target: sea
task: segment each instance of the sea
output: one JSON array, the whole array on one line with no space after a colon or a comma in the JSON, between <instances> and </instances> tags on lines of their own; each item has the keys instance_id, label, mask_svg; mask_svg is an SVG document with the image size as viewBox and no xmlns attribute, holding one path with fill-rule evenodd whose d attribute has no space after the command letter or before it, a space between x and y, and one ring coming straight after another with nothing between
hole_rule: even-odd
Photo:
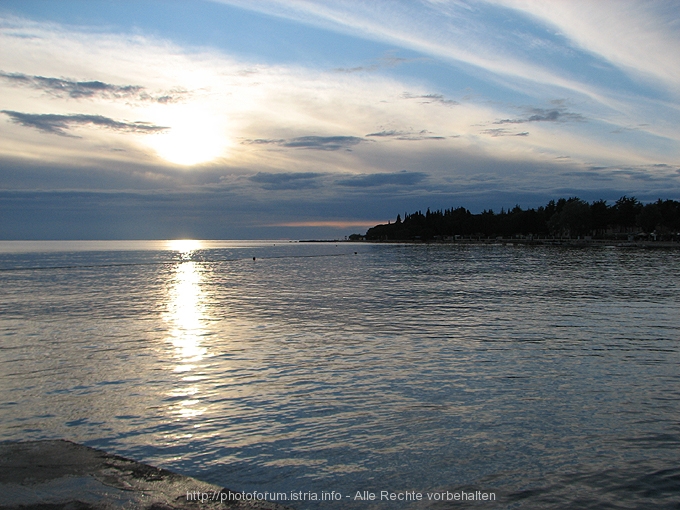
<instances>
[{"instance_id":1,"label":"sea","mask_svg":"<svg viewBox=\"0 0 680 510\"><path fill-rule=\"evenodd\" d=\"M542 246L263 241L180 241L0 241L0 441L67 439L207 481L251 497L263 497L301 510L323 508L680 509L680 250Z\"/></svg>"}]
</instances>

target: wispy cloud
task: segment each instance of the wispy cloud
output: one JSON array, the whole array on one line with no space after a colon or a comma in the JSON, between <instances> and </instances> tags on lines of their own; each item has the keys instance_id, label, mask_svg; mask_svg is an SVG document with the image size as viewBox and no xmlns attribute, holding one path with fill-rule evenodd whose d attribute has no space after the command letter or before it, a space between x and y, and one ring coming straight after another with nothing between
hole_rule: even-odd
<instances>
[{"instance_id":1,"label":"wispy cloud","mask_svg":"<svg viewBox=\"0 0 680 510\"><path fill-rule=\"evenodd\" d=\"M12 121L23 126L34 128L47 133L63 136L75 136L66 132L74 126L91 125L103 127L119 131L139 133L157 133L169 129L168 127L160 126L144 122L131 122L119 121L100 115L75 114L71 115L47 114L32 114L6 110L0 111L11 118Z\"/></svg>"},{"instance_id":2,"label":"wispy cloud","mask_svg":"<svg viewBox=\"0 0 680 510\"><path fill-rule=\"evenodd\" d=\"M411 131L385 130L367 134L366 137L385 138L390 138L398 140L409 141L436 140L444 140L447 138L443 136L433 135L429 130L421 130L417 132Z\"/></svg>"},{"instance_id":3,"label":"wispy cloud","mask_svg":"<svg viewBox=\"0 0 680 510\"><path fill-rule=\"evenodd\" d=\"M417 101L422 104L426 104L437 103L448 106L455 106L461 104L455 100L447 99L441 94L434 94L415 95L408 92L404 92L401 97L404 99L418 100Z\"/></svg>"},{"instance_id":4,"label":"wispy cloud","mask_svg":"<svg viewBox=\"0 0 680 510\"><path fill-rule=\"evenodd\" d=\"M291 139L282 144L285 147L311 149L333 151L343 149L347 149L364 141L362 138L351 136L332 136L328 137L314 136L305 136Z\"/></svg>"},{"instance_id":5,"label":"wispy cloud","mask_svg":"<svg viewBox=\"0 0 680 510\"><path fill-rule=\"evenodd\" d=\"M530 108L530 115L524 118L512 119L504 119L493 122L495 124L517 124L533 122L555 122L578 121L582 121L586 119L580 114L569 112L561 108L548 110L539 108Z\"/></svg>"},{"instance_id":6,"label":"wispy cloud","mask_svg":"<svg viewBox=\"0 0 680 510\"><path fill-rule=\"evenodd\" d=\"M360 175L338 180L337 184L343 186L360 188L367 187L392 186L411 186L421 182L428 176L424 173L420 172L413 172L403 171L392 173L368 174Z\"/></svg>"},{"instance_id":7,"label":"wispy cloud","mask_svg":"<svg viewBox=\"0 0 680 510\"><path fill-rule=\"evenodd\" d=\"M417 62L425 60L424 58L411 58L399 57L395 55L387 55L368 65L346 68L335 68L334 71L340 73L349 73L370 72L388 68L393 68L400 65L412 62Z\"/></svg>"},{"instance_id":8,"label":"wispy cloud","mask_svg":"<svg viewBox=\"0 0 680 510\"><path fill-rule=\"evenodd\" d=\"M526 131L520 132L512 132L506 129L502 128L495 128L491 129L487 129L482 131L483 135L484 133L493 137L510 136L517 136L524 137L529 136L530 133Z\"/></svg>"},{"instance_id":9,"label":"wispy cloud","mask_svg":"<svg viewBox=\"0 0 680 510\"><path fill-rule=\"evenodd\" d=\"M405 136L411 133L407 131L387 130L383 130L383 131L371 133L364 136L369 137L392 137Z\"/></svg>"},{"instance_id":10,"label":"wispy cloud","mask_svg":"<svg viewBox=\"0 0 680 510\"><path fill-rule=\"evenodd\" d=\"M258 139L246 140L242 143L252 145L275 145L289 148L310 149L328 151L335 151L349 148L365 141L363 138L351 136L330 136L326 137L320 136L304 136L287 139Z\"/></svg>"},{"instance_id":11,"label":"wispy cloud","mask_svg":"<svg viewBox=\"0 0 680 510\"><path fill-rule=\"evenodd\" d=\"M114 85L97 80L87 81L79 81L71 79L48 77L18 73L8 73L0 70L0 77L14 85L28 87L40 90L59 98L84 99L96 98L113 99L128 99L132 98L142 101L150 101L165 104L179 101L187 92L182 90L175 90L153 95L146 91L144 87L137 85Z\"/></svg>"},{"instance_id":12,"label":"wispy cloud","mask_svg":"<svg viewBox=\"0 0 680 510\"><path fill-rule=\"evenodd\" d=\"M675 2L650 2L642 0L619 0L615 2L593 2L585 0L577 0L566 2L537 2L525 0L486 0L522 12L555 28L573 42L575 46L605 59L625 72L664 85L677 94L679 93L680 67L677 63L677 49L680 45L680 34L677 27L680 20L680 13Z\"/></svg>"},{"instance_id":13,"label":"wispy cloud","mask_svg":"<svg viewBox=\"0 0 680 510\"><path fill-rule=\"evenodd\" d=\"M339 0L331 4L312 0L263 0L259 2L247 2L243 0L214 0L253 10L294 20L322 28L393 44L437 58L475 67L498 77L498 82L517 90L526 89L527 82L563 89L600 101L608 101L600 89L565 72L549 62L540 64L526 56L526 37L518 37L504 29L507 18L519 24L527 22L530 15L517 8L504 6L496 7L480 2L409 2L401 1L357 3L346 0ZM549 42L554 33L544 29L541 37ZM489 23L494 18L503 22Z\"/></svg>"}]
</instances>

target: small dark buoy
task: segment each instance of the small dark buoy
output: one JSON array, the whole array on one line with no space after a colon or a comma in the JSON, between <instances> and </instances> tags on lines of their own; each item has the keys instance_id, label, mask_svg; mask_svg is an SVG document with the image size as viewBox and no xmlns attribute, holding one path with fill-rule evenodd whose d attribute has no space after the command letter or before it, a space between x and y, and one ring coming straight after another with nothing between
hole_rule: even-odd
<instances>
[{"instance_id":1,"label":"small dark buoy","mask_svg":"<svg viewBox=\"0 0 680 510\"><path fill-rule=\"evenodd\" d=\"M357 255L357 252L355 250L354 254Z\"/></svg>"}]
</instances>

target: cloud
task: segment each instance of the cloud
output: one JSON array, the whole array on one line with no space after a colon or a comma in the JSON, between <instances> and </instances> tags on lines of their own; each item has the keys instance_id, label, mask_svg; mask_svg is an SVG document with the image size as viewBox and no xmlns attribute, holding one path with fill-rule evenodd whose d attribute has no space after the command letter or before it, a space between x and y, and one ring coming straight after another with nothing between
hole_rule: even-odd
<instances>
[{"instance_id":1,"label":"cloud","mask_svg":"<svg viewBox=\"0 0 680 510\"><path fill-rule=\"evenodd\" d=\"M368 174L360 175L336 181L340 186L355 187L361 188L366 187L376 187L389 185L406 186L414 185L423 181L428 176L424 173L420 172L413 172L404 171L400 172L390 173Z\"/></svg>"},{"instance_id":2,"label":"cloud","mask_svg":"<svg viewBox=\"0 0 680 510\"><path fill-rule=\"evenodd\" d=\"M460 104L460 103L454 100L447 99L441 94L434 94L416 95L406 92L402 94L402 99L413 99L420 100L419 103L424 104L439 103L448 106L456 106Z\"/></svg>"},{"instance_id":3,"label":"cloud","mask_svg":"<svg viewBox=\"0 0 680 510\"><path fill-rule=\"evenodd\" d=\"M332 151L350 147L358 144L365 140L361 138L352 136L333 136L329 137L311 136L305 136L291 139L281 145L286 147L301 148L309 149L326 150Z\"/></svg>"},{"instance_id":4,"label":"cloud","mask_svg":"<svg viewBox=\"0 0 680 510\"><path fill-rule=\"evenodd\" d=\"M608 181L621 183L625 183L631 180L638 181L643 181L652 184L658 184L661 191L666 186L668 191L663 192L664 196L672 190L677 188L680 182L677 175L678 171L672 166L662 163L642 165L630 166L590 166L584 169L565 172L561 172L562 176L578 177L582 182L593 181Z\"/></svg>"},{"instance_id":5,"label":"cloud","mask_svg":"<svg viewBox=\"0 0 680 510\"><path fill-rule=\"evenodd\" d=\"M320 173L306 172L292 173L294 172L277 173L260 172L248 178L250 181L261 185L262 189L273 190L290 190L310 188L315 188L319 186L318 179L324 175Z\"/></svg>"},{"instance_id":6,"label":"cloud","mask_svg":"<svg viewBox=\"0 0 680 510\"><path fill-rule=\"evenodd\" d=\"M31 127L44 132L64 136L73 136L66 132L70 128L75 125L91 125L100 126L119 131L141 133L156 133L168 130L168 127L159 126L143 122L122 122L100 115L74 114L70 115L48 114L31 114L6 110L0 112L6 114L13 122L26 127Z\"/></svg>"},{"instance_id":7,"label":"cloud","mask_svg":"<svg viewBox=\"0 0 680 510\"><path fill-rule=\"evenodd\" d=\"M263 0L256 2L241 0L213 0L243 8L289 19L317 27L413 50L429 56L446 60L466 68L471 66L495 76L496 81L503 86L525 92L527 83L562 88L601 101L607 100L598 88L585 80L578 80L547 58L540 62L532 58L526 44L526 37L507 29L508 25L525 27L531 24L531 14L515 8L483 2L479 3L431 1L427 2L374 2L358 3L345 0L331 3L306 0L291 2L284 0ZM533 40L551 44L534 45L537 52L542 48L565 47L563 37L544 26L538 26L539 36L534 36Z\"/></svg>"},{"instance_id":8,"label":"cloud","mask_svg":"<svg viewBox=\"0 0 680 510\"><path fill-rule=\"evenodd\" d=\"M366 137L389 138L393 138L397 140L411 141L430 140L446 140L445 136L430 135L429 130L422 130L418 132L390 130L383 130L383 131L367 134Z\"/></svg>"},{"instance_id":9,"label":"cloud","mask_svg":"<svg viewBox=\"0 0 680 510\"><path fill-rule=\"evenodd\" d=\"M516 124L532 122L554 122L577 121L582 121L585 119L582 115L566 111L563 109L558 108L549 110L537 108L531 108L530 111L531 115L526 118L514 119L504 119L494 122L494 124Z\"/></svg>"},{"instance_id":10,"label":"cloud","mask_svg":"<svg viewBox=\"0 0 680 510\"><path fill-rule=\"evenodd\" d=\"M621 134L622 133L632 132L639 131L643 129L649 125L647 124L639 124L641 125L629 127L631 126L622 126L618 128L611 131L611 133Z\"/></svg>"},{"instance_id":11,"label":"cloud","mask_svg":"<svg viewBox=\"0 0 680 510\"><path fill-rule=\"evenodd\" d=\"M374 64L367 66L360 66L349 68L336 68L333 70L334 72L351 74L349 73L367 72L374 71L382 67L378 64Z\"/></svg>"},{"instance_id":12,"label":"cloud","mask_svg":"<svg viewBox=\"0 0 680 510\"><path fill-rule=\"evenodd\" d=\"M0 70L0 77L14 84L43 90L53 94L58 97L62 97L67 96L74 99L85 98L96 96L120 98L121 97L128 97L138 94L144 87L132 85L122 86L109 84L99 81L76 81L67 79L38 76L32 76L20 73L7 73Z\"/></svg>"},{"instance_id":13,"label":"cloud","mask_svg":"<svg viewBox=\"0 0 680 510\"><path fill-rule=\"evenodd\" d=\"M423 58L405 58L389 54L379 59L372 64L364 66L360 66L349 68L335 68L334 71L340 73L345 73L370 72L385 68L392 68L402 64L426 60Z\"/></svg>"},{"instance_id":14,"label":"cloud","mask_svg":"<svg viewBox=\"0 0 680 510\"><path fill-rule=\"evenodd\" d=\"M156 96L143 92L137 97L141 101L146 101L155 102L161 104L167 104L176 103L182 101L189 92L183 89L174 89L169 91L163 92L162 95L156 95Z\"/></svg>"},{"instance_id":15,"label":"cloud","mask_svg":"<svg viewBox=\"0 0 680 510\"><path fill-rule=\"evenodd\" d=\"M237 175L233 183L220 181L213 186L242 192L244 208L295 196L291 211L306 211L311 200L344 202L361 195L369 207L374 207L378 195L394 204L413 200L414 208L440 201L446 184L450 193L458 193L471 172L492 176L473 191L484 197L495 189L514 194L540 185L542 190L562 186L589 186L585 179L564 182L558 171L588 164L619 165L661 161L676 165L678 143L624 135L608 135L618 125L637 125L642 119L623 115L614 118L566 92L527 87L525 96L494 96L497 90L450 66L445 74L441 60L433 64L440 81L428 81L433 75L408 73L340 74L299 64L246 61L216 50L202 53L140 36L132 40L125 35L77 32L40 25L33 30L42 37L27 44L11 46L0 32L0 51L5 69L19 69L31 75L96 77L113 84L137 84L149 90L166 90L172 83L193 91L185 104L165 105L127 101L78 101L79 120L73 110L57 109L53 97L25 86L15 87L1 78L0 109L21 116L0 124L0 152L51 167L30 182L26 172L12 171L12 187L23 189L44 184L47 175L53 188L80 188L88 178L92 188L132 189L138 186L192 190L199 185L186 179L190 176ZM229 143L216 161L188 171L174 167L159 157L153 143L166 136L119 136L110 123L120 121L118 129L140 128L140 123L128 123L126 119L148 120L152 129L170 125L169 135L177 135L182 128L200 138L213 136ZM588 116L588 123L567 122L560 112L556 120L548 120L552 110L569 114L575 107L549 101L560 96ZM106 130L102 124L84 140L65 139L91 120L97 113L110 124ZM473 98L451 108L450 98L464 97L457 83L444 82L443 77L469 82ZM670 116L652 124L670 129L678 124ZM513 123L494 125L499 119L530 121L531 127ZM49 112L63 115L51 119L19 112ZM405 176L395 172L405 167L426 173ZM59 164L71 169L60 173L64 182L59 182L53 169ZM511 105L534 104L545 108L517 109ZM555 162L554 157L568 153L572 160ZM39 136L37 129L63 136ZM180 147L184 142L177 137L171 144ZM437 142L408 143L422 138ZM459 140L439 135L460 134ZM630 181L624 176L617 176L615 182ZM257 73L244 73L243 69L257 69ZM305 136L301 135L357 135L353 136Z\"/></svg>"},{"instance_id":16,"label":"cloud","mask_svg":"<svg viewBox=\"0 0 680 510\"><path fill-rule=\"evenodd\" d=\"M661 82L677 93L677 87L680 80L680 69L677 64L677 49L680 45L680 39L677 28L679 13L676 2L649 2L642 0L619 0L615 2L595 2L584 0L565 2L539 2L523 0L486 0L522 12L553 27L570 40L573 46L597 55L630 74L645 78L656 84Z\"/></svg>"},{"instance_id":17,"label":"cloud","mask_svg":"<svg viewBox=\"0 0 680 510\"><path fill-rule=\"evenodd\" d=\"M502 128L494 128L492 129L487 129L482 131L483 134L487 134L493 137L510 136L520 136L522 137L529 136L529 132L525 131L523 132L515 133L511 132L506 129Z\"/></svg>"},{"instance_id":18,"label":"cloud","mask_svg":"<svg viewBox=\"0 0 680 510\"><path fill-rule=\"evenodd\" d=\"M281 145L287 141L284 139L267 139L261 138L259 139L247 139L241 142L242 144L247 145Z\"/></svg>"},{"instance_id":19,"label":"cloud","mask_svg":"<svg viewBox=\"0 0 680 510\"><path fill-rule=\"evenodd\" d=\"M56 97L61 98L67 97L72 99L95 98L114 99L129 98L166 104L178 101L182 95L187 93L183 90L175 90L166 92L156 96L149 94L144 87L137 85L115 85L96 80L90 81L77 81L72 79L48 77L18 73L8 73L0 70L0 77L15 85L28 87L44 91Z\"/></svg>"},{"instance_id":20,"label":"cloud","mask_svg":"<svg viewBox=\"0 0 680 510\"><path fill-rule=\"evenodd\" d=\"M334 151L342 149L347 149L364 141L363 138L351 136L332 136L328 137L316 136L305 136L288 139L253 139L245 140L242 144L255 145L277 145L282 147L320 150L327 151Z\"/></svg>"},{"instance_id":21,"label":"cloud","mask_svg":"<svg viewBox=\"0 0 680 510\"><path fill-rule=\"evenodd\" d=\"M404 136L409 134L409 132L393 130L383 130L383 131L372 133L370 133L364 136L371 137L389 137Z\"/></svg>"}]
</instances>

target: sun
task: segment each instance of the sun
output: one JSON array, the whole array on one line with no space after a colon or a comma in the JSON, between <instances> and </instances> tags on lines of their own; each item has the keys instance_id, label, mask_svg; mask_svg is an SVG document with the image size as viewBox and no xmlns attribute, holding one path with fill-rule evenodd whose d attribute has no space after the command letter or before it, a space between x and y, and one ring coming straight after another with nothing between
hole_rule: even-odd
<instances>
[{"instance_id":1,"label":"sun","mask_svg":"<svg viewBox=\"0 0 680 510\"><path fill-rule=\"evenodd\" d=\"M170 127L167 131L153 135L147 136L147 143L161 158L171 163L184 166L191 166L211 161L224 155L228 146L228 141L224 127L215 116L200 110L179 110L167 117L162 125Z\"/></svg>"}]
</instances>

